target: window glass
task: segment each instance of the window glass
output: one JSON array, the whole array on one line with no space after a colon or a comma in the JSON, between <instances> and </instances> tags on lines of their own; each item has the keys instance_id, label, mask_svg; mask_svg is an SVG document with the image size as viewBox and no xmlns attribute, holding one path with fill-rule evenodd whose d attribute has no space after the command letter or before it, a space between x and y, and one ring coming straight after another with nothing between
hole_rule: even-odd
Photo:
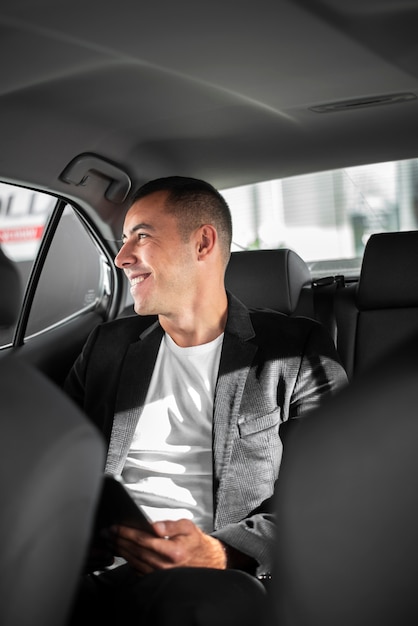
<instances>
[{"instance_id":1,"label":"window glass","mask_svg":"<svg viewBox=\"0 0 418 626\"><path fill-rule=\"evenodd\" d=\"M29 310L25 338L35 335L86 311L94 309L106 310L111 292L112 271L107 257L82 217L72 206L66 204L50 242L35 290L35 294ZM49 220L54 211L59 211L57 197L0 182L0 284L2 290L0 308L0 348L12 344L26 289Z\"/></svg>"},{"instance_id":2,"label":"window glass","mask_svg":"<svg viewBox=\"0 0 418 626\"><path fill-rule=\"evenodd\" d=\"M365 245L370 235L376 232L400 230L413 230L418 228L418 159L354 167L268 181L221 191L231 208L234 237L233 250L286 247L294 250L309 263L313 278L336 273L358 275Z\"/></svg>"},{"instance_id":3,"label":"window glass","mask_svg":"<svg viewBox=\"0 0 418 626\"><path fill-rule=\"evenodd\" d=\"M56 203L56 198L43 193L26 189L0 182L0 258L2 313L6 313L6 317L0 320L0 346L8 345L12 341L24 293L34 260L39 249L46 223Z\"/></svg>"},{"instance_id":4,"label":"window glass","mask_svg":"<svg viewBox=\"0 0 418 626\"><path fill-rule=\"evenodd\" d=\"M45 330L77 314L100 307L105 311L110 294L111 271L107 259L79 216L71 206L67 205L56 230L45 261L32 306L27 327L26 336L30 336Z\"/></svg>"}]
</instances>

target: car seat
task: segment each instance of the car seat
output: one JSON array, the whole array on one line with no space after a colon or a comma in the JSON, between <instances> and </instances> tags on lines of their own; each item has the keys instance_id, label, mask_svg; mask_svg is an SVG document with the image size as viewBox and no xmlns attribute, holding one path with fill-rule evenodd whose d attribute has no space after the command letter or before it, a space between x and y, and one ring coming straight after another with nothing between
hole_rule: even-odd
<instances>
[{"instance_id":1,"label":"car seat","mask_svg":"<svg viewBox=\"0 0 418 626\"><path fill-rule=\"evenodd\" d=\"M257 250L233 252L226 270L225 280L226 288L250 308L269 308L290 315L299 313L299 307L302 307L301 297L302 289L312 281L308 266L297 253L289 249L282 248L271 250Z\"/></svg>"},{"instance_id":2,"label":"car seat","mask_svg":"<svg viewBox=\"0 0 418 626\"><path fill-rule=\"evenodd\" d=\"M418 578L418 457L417 453L418 425L416 410L418 399L418 333L394 351L389 353L372 369L346 387L309 416L289 421L283 428L284 451L277 487L277 518L278 538L272 598L273 622L284 626L413 626L418 623L418 596L416 586Z\"/></svg>"},{"instance_id":3,"label":"car seat","mask_svg":"<svg viewBox=\"0 0 418 626\"><path fill-rule=\"evenodd\" d=\"M104 459L104 444L98 432L81 412L61 390L34 368L24 362L22 357L4 352L0 355L0 392L1 404L0 437L2 448L0 459L0 494L1 504L0 527L0 624L4 626L65 626L85 557L98 495L100 490ZM0 272L1 292L7 296L15 278L14 272ZM0 308L0 325L12 323L9 306Z\"/></svg>"},{"instance_id":4,"label":"car seat","mask_svg":"<svg viewBox=\"0 0 418 626\"><path fill-rule=\"evenodd\" d=\"M368 240L364 254L358 286L348 286L335 292L335 311L337 327L337 348L350 380L374 365L392 348L418 331L418 231L373 234Z\"/></svg>"}]
</instances>

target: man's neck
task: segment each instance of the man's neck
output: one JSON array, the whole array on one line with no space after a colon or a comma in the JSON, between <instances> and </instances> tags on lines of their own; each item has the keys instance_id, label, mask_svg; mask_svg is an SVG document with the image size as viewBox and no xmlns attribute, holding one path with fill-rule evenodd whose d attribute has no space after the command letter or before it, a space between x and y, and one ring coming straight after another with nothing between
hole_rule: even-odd
<instances>
[{"instance_id":1,"label":"man's neck","mask_svg":"<svg viewBox=\"0 0 418 626\"><path fill-rule=\"evenodd\" d=\"M225 299L214 306L209 303L199 313L183 311L181 315L173 316L168 316L160 315L159 320L160 324L165 332L170 335L174 342L181 347L188 347L206 344L214 340L224 332L227 319L227 299L225 294Z\"/></svg>"}]
</instances>

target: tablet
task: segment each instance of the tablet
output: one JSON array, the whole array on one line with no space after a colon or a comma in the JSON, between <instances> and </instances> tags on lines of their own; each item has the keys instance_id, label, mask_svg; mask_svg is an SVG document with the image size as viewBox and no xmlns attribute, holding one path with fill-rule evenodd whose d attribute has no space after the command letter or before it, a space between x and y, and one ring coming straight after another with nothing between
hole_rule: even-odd
<instances>
[{"instance_id":1,"label":"tablet","mask_svg":"<svg viewBox=\"0 0 418 626\"><path fill-rule=\"evenodd\" d=\"M154 534L151 520L134 500L123 483L111 475L105 474L103 480L102 489L96 513L95 526L96 532L114 525L123 525L143 530Z\"/></svg>"}]
</instances>

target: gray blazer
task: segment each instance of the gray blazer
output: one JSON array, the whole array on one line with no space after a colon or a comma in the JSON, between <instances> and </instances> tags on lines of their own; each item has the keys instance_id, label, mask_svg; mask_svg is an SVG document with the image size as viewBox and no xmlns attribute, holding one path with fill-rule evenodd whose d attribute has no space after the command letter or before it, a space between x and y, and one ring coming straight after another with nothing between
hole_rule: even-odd
<instances>
[{"instance_id":1,"label":"gray blazer","mask_svg":"<svg viewBox=\"0 0 418 626\"><path fill-rule=\"evenodd\" d=\"M320 324L307 318L294 318L271 311L249 310L232 295L228 294L229 306L214 401L213 424L213 452L214 536L253 558L259 563L258 574L271 571L275 529L272 501L282 454L282 443L279 433L280 425L318 406L323 399L346 383L346 376L338 358L332 339ZM135 315L100 325L93 331L67 379L65 389L100 429L108 442L107 472L117 473L121 471L144 403L163 332L158 322Z\"/></svg>"}]
</instances>

